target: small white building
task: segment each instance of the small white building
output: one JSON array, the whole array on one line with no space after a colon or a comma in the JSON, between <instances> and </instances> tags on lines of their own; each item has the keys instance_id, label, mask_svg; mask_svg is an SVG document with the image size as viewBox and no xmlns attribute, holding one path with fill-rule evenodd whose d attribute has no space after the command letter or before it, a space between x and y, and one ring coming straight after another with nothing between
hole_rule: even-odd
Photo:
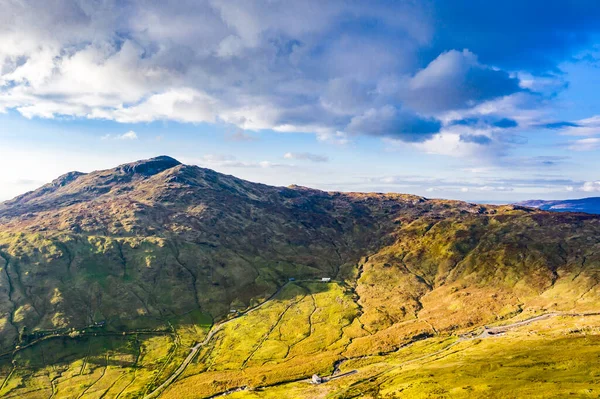
<instances>
[{"instance_id":1,"label":"small white building","mask_svg":"<svg viewBox=\"0 0 600 399\"><path fill-rule=\"evenodd\" d=\"M316 374L315 373L312 377L311 382L314 384L321 384L323 379Z\"/></svg>"},{"instance_id":2,"label":"small white building","mask_svg":"<svg viewBox=\"0 0 600 399\"><path fill-rule=\"evenodd\" d=\"M332 279L328 277L325 277L321 278L321 281L324 282L330 282L331 280Z\"/></svg>"}]
</instances>

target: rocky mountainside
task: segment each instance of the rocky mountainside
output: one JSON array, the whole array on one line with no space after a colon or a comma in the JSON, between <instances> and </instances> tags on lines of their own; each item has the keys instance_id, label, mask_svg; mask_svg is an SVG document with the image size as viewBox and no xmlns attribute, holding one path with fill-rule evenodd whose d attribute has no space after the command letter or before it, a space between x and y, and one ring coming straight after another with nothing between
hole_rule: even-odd
<instances>
[{"instance_id":1,"label":"rocky mountainside","mask_svg":"<svg viewBox=\"0 0 600 399\"><path fill-rule=\"evenodd\" d=\"M199 308L215 317L221 317L233 307L243 307L268 295L291 277L334 276L349 272L343 268L356 263L361 256L381 246L395 226L395 215L402 213L409 218L430 210L412 207L425 200L417 197L327 193L301 187L281 188L252 183L197 167L183 165L170 157L159 157L88 174L69 173L38 189L0 205L0 250L4 272L0 277L1 334L4 346L12 344L20 332L85 326L101 321L126 324L141 319L161 323L168 317ZM477 207L464 205L469 212L478 212Z\"/></svg>"},{"instance_id":2,"label":"rocky mountainside","mask_svg":"<svg viewBox=\"0 0 600 399\"><path fill-rule=\"evenodd\" d=\"M516 205L535 208L543 210L558 212L581 212L593 214L600 214L600 197L590 197L586 198L569 200L530 200L521 202Z\"/></svg>"},{"instance_id":3,"label":"rocky mountainside","mask_svg":"<svg viewBox=\"0 0 600 399\"><path fill-rule=\"evenodd\" d=\"M197 313L210 324L262 302L284 289L283 300L291 301L278 317L270 316L250 322L259 331L260 323L274 322L252 351L242 338L231 338L236 331L223 329L191 373L206 379L206 396L239 386L282 382L291 375L301 378L315 368L330 369L341 360L388 354L413 341L429 337L462 334L486 324L548 312L586 312L600 309L598 286L600 279L600 216L549 212L516 206L488 206L405 195L325 192L297 186L275 187L253 183L174 160L164 156L87 174L72 172L32 192L0 204L0 345L3 351L33 344L37 338L101 325L107 333L174 332L175 353L186 355L178 320ZM251 360L293 306L306 321L288 320L298 328L309 323L308 335L281 352L261 355L264 363ZM161 380L152 367L149 376L132 397L149 390ZM337 288L324 292L305 282L330 277ZM247 373L245 381L226 373L255 366L257 374ZM243 353L248 350L245 360L222 360L223 353ZM176 368L177 355L171 354L160 371ZM321 334L318 326L340 326L337 330ZM271 362L289 364L283 376ZM308 347L297 353L290 349L301 341ZM289 287L290 278L299 283L295 289ZM218 378L206 370L221 370ZM173 397L186 397L180 390ZM280 326L279 339L285 335Z\"/></svg>"}]
</instances>

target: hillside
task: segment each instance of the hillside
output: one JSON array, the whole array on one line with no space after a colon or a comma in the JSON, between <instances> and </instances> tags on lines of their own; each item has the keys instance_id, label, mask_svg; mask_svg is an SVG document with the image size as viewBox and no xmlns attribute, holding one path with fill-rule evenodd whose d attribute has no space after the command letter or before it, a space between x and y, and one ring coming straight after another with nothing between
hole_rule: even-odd
<instances>
[{"instance_id":1,"label":"hillside","mask_svg":"<svg viewBox=\"0 0 600 399\"><path fill-rule=\"evenodd\" d=\"M553 316L507 329L506 345L528 353L520 338L535 324L549 330L534 346L550 348L568 337L572 349L592 358L600 353L593 345L598 325L600 268L600 216L548 212L515 206L487 206L406 195L323 192L299 186L270 187L181 163L169 157L158 157L87 174L71 172L32 192L0 204L0 367L0 396L38 398L132 398L136 397L203 398L232 390L232 397L282 397L279 388L302 397L385 397L392 397L407 388L407 376L398 374L407 361L417 363L446 350L468 350L456 360L439 367L460 369L461 359L474 364L498 350L486 344L475 348L482 326L507 324L541 315ZM483 398L500 389L465 374L463 383ZM595 378L595 371L575 373L563 386L568 391ZM300 381L314 374L343 376L316 387ZM442 391L453 392L453 382L442 375L435 382ZM566 360L549 355L546 368ZM428 374L410 378L420 381L429 390ZM542 369L531 374L532 384L543 377ZM495 379L509 378L500 372Z\"/></svg>"},{"instance_id":2,"label":"hillside","mask_svg":"<svg viewBox=\"0 0 600 399\"><path fill-rule=\"evenodd\" d=\"M600 197L592 197L587 198L568 200L531 200L518 203L518 205L522 206L535 208L543 210L558 212L581 212L593 214L600 214Z\"/></svg>"}]
</instances>

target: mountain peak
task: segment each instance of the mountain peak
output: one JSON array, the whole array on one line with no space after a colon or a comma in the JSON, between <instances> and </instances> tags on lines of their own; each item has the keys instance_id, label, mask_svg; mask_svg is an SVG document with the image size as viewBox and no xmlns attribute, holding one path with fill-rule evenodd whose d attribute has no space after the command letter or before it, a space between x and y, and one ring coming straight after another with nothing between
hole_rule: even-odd
<instances>
[{"instance_id":1,"label":"mountain peak","mask_svg":"<svg viewBox=\"0 0 600 399\"><path fill-rule=\"evenodd\" d=\"M80 172L76 171L72 171L64 174L53 180L50 184L54 187L61 187L66 185L72 182L81 176L85 176L85 173Z\"/></svg>"},{"instance_id":2,"label":"mountain peak","mask_svg":"<svg viewBox=\"0 0 600 399\"><path fill-rule=\"evenodd\" d=\"M181 165L181 162L171 157L165 155L121 165L117 169L125 173L133 173L148 176L154 175L177 166Z\"/></svg>"}]
</instances>

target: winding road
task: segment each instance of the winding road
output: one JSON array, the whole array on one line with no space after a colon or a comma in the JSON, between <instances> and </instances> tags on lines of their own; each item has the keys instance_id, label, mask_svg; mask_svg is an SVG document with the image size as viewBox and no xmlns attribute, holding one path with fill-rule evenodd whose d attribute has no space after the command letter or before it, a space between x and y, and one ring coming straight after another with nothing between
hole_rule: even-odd
<instances>
[{"instance_id":1,"label":"winding road","mask_svg":"<svg viewBox=\"0 0 600 399\"><path fill-rule=\"evenodd\" d=\"M536 316L509 324L491 327L484 326L482 332L478 334L472 332L460 335L458 339L447 346L437 351L415 358L408 360L363 379L353 382L346 391L353 389L366 382L371 382L375 379L381 377L386 374L410 364L440 355L462 342L493 337L504 333L516 328L528 325L534 322L543 320L559 316L574 317L596 316L600 315L600 311L592 311L588 312L572 313L568 312L552 312ZM416 341L408 345L413 345ZM352 359L346 359L345 361Z\"/></svg>"},{"instance_id":2,"label":"winding road","mask_svg":"<svg viewBox=\"0 0 600 399\"><path fill-rule=\"evenodd\" d=\"M299 280L287 282L268 298L261 303L244 311L239 313L234 317L215 324L213 326L203 341L195 344L188 355L177 369L159 386L153 391L145 396L144 399L155 399L171 384L181 375L196 356L200 348L208 344L217 332L218 332L226 325L245 315L260 309L272 300L286 287L290 284L309 281L316 282L321 280ZM558 316L572 316L570 317L600 315L600 312L574 313L556 312L552 312L533 317L506 325L491 327L484 326L484 331L477 335L473 335L473 333L461 335L458 340L441 350L410 361L411 362L434 356L449 349L462 341L491 337L518 327L524 326L534 322ZM338 376L332 376L328 379L333 379L358 372L354 370ZM327 283L340 283L332 280Z\"/></svg>"},{"instance_id":3,"label":"winding road","mask_svg":"<svg viewBox=\"0 0 600 399\"><path fill-rule=\"evenodd\" d=\"M200 348L208 344L217 332L218 332L226 325L245 315L260 309L273 299L286 287L290 284L305 281L317 282L321 280L299 280L297 281L289 281L282 285L279 289L263 302L253 307L249 308L244 311L239 313L234 317L215 324L213 326L203 341L197 343L191 348L191 352L176 370L159 386L153 391L144 397L144 399L151 399L156 398L172 383L179 377L196 356Z\"/></svg>"}]
</instances>

